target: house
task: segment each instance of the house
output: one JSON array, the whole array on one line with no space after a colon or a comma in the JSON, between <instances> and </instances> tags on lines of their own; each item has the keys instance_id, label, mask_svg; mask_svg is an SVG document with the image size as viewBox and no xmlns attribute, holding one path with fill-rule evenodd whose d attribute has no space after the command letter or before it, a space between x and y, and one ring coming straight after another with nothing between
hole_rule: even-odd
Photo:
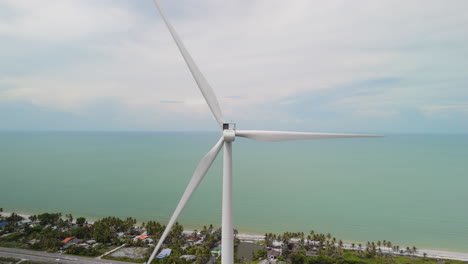
<instances>
[{"instance_id":1,"label":"house","mask_svg":"<svg viewBox=\"0 0 468 264\"><path fill-rule=\"evenodd\" d=\"M217 257L219 257L221 254L221 247L219 246L211 250L211 255Z\"/></svg>"},{"instance_id":2,"label":"house","mask_svg":"<svg viewBox=\"0 0 468 264\"><path fill-rule=\"evenodd\" d=\"M39 242L39 239L32 239L28 241L27 240L26 244L31 245L35 244L35 243Z\"/></svg>"},{"instance_id":3,"label":"house","mask_svg":"<svg viewBox=\"0 0 468 264\"><path fill-rule=\"evenodd\" d=\"M200 239L197 237L191 237L187 240L191 243L194 243L198 241Z\"/></svg>"},{"instance_id":4,"label":"house","mask_svg":"<svg viewBox=\"0 0 468 264\"><path fill-rule=\"evenodd\" d=\"M318 253L315 251L306 251L306 256L309 257L318 257Z\"/></svg>"},{"instance_id":5,"label":"house","mask_svg":"<svg viewBox=\"0 0 468 264\"><path fill-rule=\"evenodd\" d=\"M161 259L165 257L170 256L172 250L168 248L164 249L157 255L157 258Z\"/></svg>"},{"instance_id":6,"label":"house","mask_svg":"<svg viewBox=\"0 0 468 264\"><path fill-rule=\"evenodd\" d=\"M77 245L80 247L84 247L82 248L88 249L90 245L89 245L86 243L81 243Z\"/></svg>"},{"instance_id":7,"label":"house","mask_svg":"<svg viewBox=\"0 0 468 264\"><path fill-rule=\"evenodd\" d=\"M29 224L33 222L29 219L25 219L25 220L20 221L15 224L18 226L22 226L24 224Z\"/></svg>"},{"instance_id":8,"label":"house","mask_svg":"<svg viewBox=\"0 0 468 264\"><path fill-rule=\"evenodd\" d=\"M182 255L181 257L180 255L180 259L184 259L189 262L195 262L196 258L196 256L194 255Z\"/></svg>"},{"instance_id":9,"label":"house","mask_svg":"<svg viewBox=\"0 0 468 264\"><path fill-rule=\"evenodd\" d=\"M62 242L63 243L68 243L76 238L74 237L69 237L65 238Z\"/></svg>"},{"instance_id":10,"label":"house","mask_svg":"<svg viewBox=\"0 0 468 264\"><path fill-rule=\"evenodd\" d=\"M137 237L133 240L137 241L135 240L140 240L148 243L152 243L153 242L153 238L152 240L148 235L142 235Z\"/></svg>"},{"instance_id":11,"label":"house","mask_svg":"<svg viewBox=\"0 0 468 264\"><path fill-rule=\"evenodd\" d=\"M280 241L276 241L276 240L272 242L272 246L275 247L281 247L283 244L284 243Z\"/></svg>"},{"instance_id":12,"label":"house","mask_svg":"<svg viewBox=\"0 0 468 264\"><path fill-rule=\"evenodd\" d=\"M274 260L278 258L281 254L279 251L272 249L268 251L267 256L269 259Z\"/></svg>"}]
</instances>

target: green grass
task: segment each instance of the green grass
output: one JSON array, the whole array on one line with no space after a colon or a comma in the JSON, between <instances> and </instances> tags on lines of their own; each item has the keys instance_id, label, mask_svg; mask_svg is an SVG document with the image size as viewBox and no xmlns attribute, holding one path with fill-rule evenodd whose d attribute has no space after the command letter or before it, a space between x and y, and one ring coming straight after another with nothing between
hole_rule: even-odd
<instances>
[{"instance_id":1,"label":"green grass","mask_svg":"<svg viewBox=\"0 0 468 264\"><path fill-rule=\"evenodd\" d=\"M102 257L102 259L113 260L117 261L121 261L135 263L144 263L145 261L145 259L133 259L125 257L114 258L109 256L109 255Z\"/></svg>"},{"instance_id":2,"label":"green grass","mask_svg":"<svg viewBox=\"0 0 468 264\"><path fill-rule=\"evenodd\" d=\"M23 264L44 264L55 263L53 262L39 262L33 261L27 260L29 261L24 261L20 263Z\"/></svg>"},{"instance_id":3,"label":"green grass","mask_svg":"<svg viewBox=\"0 0 468 264\"><path fill-rule=\"evenodd\" d=\"M0 263L17 263L17 262L21 260L19 259L4 257L0 257Z\"/></svg>"}]
</instances>

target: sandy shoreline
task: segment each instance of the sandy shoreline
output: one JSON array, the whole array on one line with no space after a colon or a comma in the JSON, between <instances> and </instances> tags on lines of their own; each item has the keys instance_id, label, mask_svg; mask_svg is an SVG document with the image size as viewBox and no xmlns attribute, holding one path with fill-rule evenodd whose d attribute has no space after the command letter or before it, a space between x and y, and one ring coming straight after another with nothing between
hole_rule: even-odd
<instances>
[{"instance_id":1,"label":"sandy shoreline","mask_svg":"<svg viewBox=\"0 0 468 264\"><path fill-rule=\"evenodd\" d=\"M431 249L418 249L414 255L421 257L423 257L423 254L426 253L428 258L444 259L448 259L464 261L468 261L468 253L441 250ZM243 233L239 233L237 236L240 240L253 243L264 239L263 235ZM343 243L344 248L354 250L349 243ZM384 247L381 247L382 251L387 252L392 252L392 249ZM31 215L18 213L18 215L26 219ZM4 216L8 216L11 215L11 212L2 212L1 214ZM184 230L184 234L189 234L193 233L193 230Z\"/></svg>"},{"instance_id":2,"label":"sandy shoreline","mask_svg":"<svg viewBox=\"0 0 468 264\"><path fill-rule=\"evenodd\" d=\"M468 261L468 253L438 250L424 249L418 249L414 255L416 256L423 257L424 253L426 253L428 258L460 260L463 261ZM256 242L264 239L263 235L240 233L236 236L241 240L251 242ZM356 248L352 248L350 243L343 243L344 248L352 250L356 250ZM383 252L393 252L391 248L381 247ZM194 231L187 230L183 233L191 233Z\"/></svg>"}]
</instances>

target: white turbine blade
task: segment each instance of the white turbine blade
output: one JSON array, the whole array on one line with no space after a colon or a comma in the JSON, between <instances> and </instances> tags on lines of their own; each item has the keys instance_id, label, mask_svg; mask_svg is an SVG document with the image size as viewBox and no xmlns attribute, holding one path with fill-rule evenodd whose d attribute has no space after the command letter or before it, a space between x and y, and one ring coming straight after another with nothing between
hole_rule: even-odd
<instances>
[{"instance_id":1,"label":"white turbine blade","mask_svg":"<svg viewBox=\"0 0 468 264\"><path fill-rule=\"evenodd\" d=\"M379 135L353 134L347 134L325 133L320 133L298 132L274 131L268 131L246 130L236 130L236 136L248 138L253 140L262 141L268 141L272 142L276 141L299 140L323 139L338 138L343 138L366 137L382 137Z\"/></svg>"},{"instance_id":2,"label":"white turbine blade","mask_svg":"<svg viewBox=\"0 0 468 264\"><path fill-rule=\"evenodd\" d=\"M220 107L217 99L215 94L213 90L186 49L182 41L179 37L167 18L163 12L157 0L153 0L162 17L170 32L180 51L196 82L207 103L213 114L213 115L221 127L224 121Z\"/></svg>"},{"instance_id":3,"label":"white turbine blade","mask_svg":"<svg viewBox=\"0 0 468 264\"><path fill-rule=\"evenodd\" d=\"M206 174L209 169L216 158L223 145L224 141L223 136L216 144L203 158L200 162L198 166L195 170L191 179L185 191L163 233L154 250L151 255L149 261L146 263L151 263L171 229L183 209L193 193L196 189Z\"/></svg>"}]
</instances>

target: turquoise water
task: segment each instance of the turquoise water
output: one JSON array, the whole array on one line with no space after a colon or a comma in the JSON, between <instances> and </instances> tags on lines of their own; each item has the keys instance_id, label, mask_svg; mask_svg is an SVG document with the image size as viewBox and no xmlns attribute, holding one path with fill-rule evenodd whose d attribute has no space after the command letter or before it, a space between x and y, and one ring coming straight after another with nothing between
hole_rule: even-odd
<instances>
[{"instance_id":1,"label":"turquoise water","mask_svg":"<svg viewBox=\"0 0 468 264\"><path fill-rule=\"evenodd\" d=\"M372 139L342 139L314 141L266 143L237 139L234 145L234 183L235 225L240 231L256 233L293 231L311 231L330 232L338 238L350 241L389 240L402 246L415 245L420 248L432 248L468 252L468 135L391 135L384 138ZM34 213L58 211L92 219L110 215L123 217L132 216L140 221L155 220L166 222L172 213L196 165L217 140L219 134L194 132L178 133L146 132L0 132L0 206L7 211ZM180 221L187 229L207 224L220 225L222 162L222 153L180 217Z\"/></svg>"}]
</instances>

